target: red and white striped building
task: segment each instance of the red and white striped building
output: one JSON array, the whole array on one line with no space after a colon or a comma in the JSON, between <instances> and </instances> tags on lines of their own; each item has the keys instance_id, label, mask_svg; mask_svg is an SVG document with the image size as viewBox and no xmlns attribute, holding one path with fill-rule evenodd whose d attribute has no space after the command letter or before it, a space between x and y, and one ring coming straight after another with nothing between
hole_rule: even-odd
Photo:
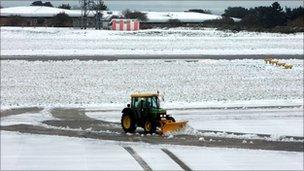
<instances>
[{"instance_id":1,"label":"red and white striped building","mask_svg":"<svg viewBox=\"0 0 304 171\"><path fill-rule=\"evenodd\" d=\"M134 31L139 30L139 26L140 24L138 20L134 19L112 19L111 24L112 22L111 27L112 30L129 31Z\"/></svg>"}]
</instances>

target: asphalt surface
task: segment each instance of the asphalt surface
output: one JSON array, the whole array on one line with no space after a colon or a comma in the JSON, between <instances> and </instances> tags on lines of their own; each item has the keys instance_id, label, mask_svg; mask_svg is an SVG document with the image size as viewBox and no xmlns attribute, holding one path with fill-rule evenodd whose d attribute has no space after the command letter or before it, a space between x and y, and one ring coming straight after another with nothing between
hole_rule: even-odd
<instances>
[{"instance_id":1,"label":"asphalt surface","mask_svg":"<svg viewBox=\"0 0 304 171\"><path fill-rule=\"evenodd\" d=\"M101 61L106 60L113 61L121 59L163 59L167 60L180 59L189 59L189 62L195 62L195 60L202 59L224 59L228 60L239 59L265 59L265 57L267 57L271 56L272 58L285 59L304 59L304 55L283 55L271 54L249 55L214 55L192 54L186 55L184 54L174 54L170 55L103 55L85 56L81 55L59 56L52 56L30 55L26 56L26 55L21 56L15 55L1 55L1 60L17 60L40 61L44 61L53 60L57 61L74 60L92 60Z\"/></svg>"},{"instance_id":2,"label":"asphalt surface","mask_svg":"<svg viewBox=\"0 0 304 171\"><path fill-rule=\"evenodd\" d=\"M249 142L245 144L243 139L211 136L204 136L203 142L198 135L176 135L170 138L171 137L162 136L157 134L153 135L145 135L141 129L135 134L125 134L121 128L120 123L97 120L89 117L85 115L85 110L80 108L70 109L57 108L50 111L51 113L56 119L52 120L43 121L44 126L20 124L5 126L1 126L1 130L12 131L16 131L24 133L42 134L49 135L57 135L73 137L88 138L105 140L109 140L131 142L143 142L153 144L164 144L181 145L196 146L217 147L234 148L257 149L291 151L303 151L303 142L295 141L292 142L288 141L271 141L264 139L254 139L246 140ZM32 112L37 111L37 108L24 108L16 110L1 111L1 117L6 117L12 115L18 115L22 114L22 111L27 112ZM293 137L295 138L303 140L303 137ZM264 134L260 136L271 136Z\"/></svg>"}]
</instances>

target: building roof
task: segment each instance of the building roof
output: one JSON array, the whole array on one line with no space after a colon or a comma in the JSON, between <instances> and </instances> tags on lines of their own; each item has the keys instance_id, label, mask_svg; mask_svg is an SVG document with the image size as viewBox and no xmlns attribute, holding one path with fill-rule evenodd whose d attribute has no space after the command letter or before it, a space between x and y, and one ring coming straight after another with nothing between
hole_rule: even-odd
<instances>
[{"instance_id":1,"label":"building roof","mask_svg":"<svg viewBox=\"0 0 304 171\"><path fill-rule=\"evenodd\" d=\"M38 6L21 6L19 7L2 8L1 11L1 16L14 16L31 17L52 17L60 13L65 13L72 17L80 17L81 15L81 10L71 10L56 8L52 7Z\"/></svg>"},{"instance_id":2,"label":"building roof","mask_svg":"<svg viewBox=\"0 0 304 171\"><path fill-rule=\"evenodd\" d=\"M60 13L65 13L71 17L81 17L81 10L70 10L51 7L39 6L19 6L21 7L16 7L4 8L0 9L0 16L11 16L34 17L52 17ZM221 19L222 17L218 15L209 14L205 14L194 12L151 12L143 11L141 12L146 13L147 17L148 20L145 22L153 22L162 23L167 22L171 19L177 19L182 22L202 22L208 20ZM121 16L123 12L119 11L103 11L103 18L108 19L106 18L111 19L112 16ZM91 12L90 14L89 12L89 17L95 16L95 12ZM232 18L236 21L240 20L238 19Z\"/></svg>"},{"instance_id":3,"label":"building roof","mask_svg":"<svg viewBox=\"0 0 304 171\"><path fill-rule=\"evenodd\" d=\"M137 92L132 94L131 93L131 97L140 97L138 98L143 97L151 97L160 95L156 93L142 92Z\"/></svg>"}]
</instances>

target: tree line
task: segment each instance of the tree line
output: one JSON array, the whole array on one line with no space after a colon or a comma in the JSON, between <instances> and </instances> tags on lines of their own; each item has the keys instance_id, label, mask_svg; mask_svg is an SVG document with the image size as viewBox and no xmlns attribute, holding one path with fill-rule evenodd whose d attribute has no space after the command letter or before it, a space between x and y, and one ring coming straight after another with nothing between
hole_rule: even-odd
<instances>
[{"instance_id":1,"label":"tree line","mask_svg":"<svg viewBox=\"0 0 304 171\"><path fill-rule=\"evenodd\" d=\"M241 25L246 28L273 28L279 26L295 26L304 27L304 9L302 6L293 9L285 7L285 11L278 2L274 2L272 5L268 6L261 6L249 9L241 7L228 7L224 12L223 17L230 17L237 18L241 19L240 24Z\"/></svg>"}]
</instances>

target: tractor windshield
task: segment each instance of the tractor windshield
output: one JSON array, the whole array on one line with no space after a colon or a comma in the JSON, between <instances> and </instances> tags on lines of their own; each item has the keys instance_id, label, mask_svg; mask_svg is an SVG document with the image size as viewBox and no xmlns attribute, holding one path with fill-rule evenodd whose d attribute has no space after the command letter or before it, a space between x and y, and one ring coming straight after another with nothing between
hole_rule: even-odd
<instances>
[{"instance_id":1,"label":"tractor windshield","mask_svg":"<svg viewBox=\"0 0 304 171\"><path fill-rule=\"evenodd\" d=\"M151 97L152 102L151 105L152 108L159 108L159 106L158 97L154 96L155 97Z\"/></svg>"},{"instance_id":2,"label":"tractor windshield","mask_svg":"<svg viewBox=\"0 0 304 171\"><path fill-rule=\"evenodd\" d=\"M154 96L156 97L140 98L136 98L138 97L132 98L131 106L135 108L159 108L160 104L159 106L159 101L158 97Z\"/></svg>"}]
</instances>

